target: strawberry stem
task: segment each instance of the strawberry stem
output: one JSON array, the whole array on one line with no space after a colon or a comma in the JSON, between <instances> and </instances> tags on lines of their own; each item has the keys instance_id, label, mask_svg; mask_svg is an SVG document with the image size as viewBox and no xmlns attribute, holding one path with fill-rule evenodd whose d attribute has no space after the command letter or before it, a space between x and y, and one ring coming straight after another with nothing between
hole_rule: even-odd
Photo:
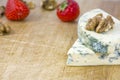
<instances>
[{"instance_id":1,"label":"strawberry stem","mask_svg":"<svg viewBox=\"0 0 120 80\"><path fill-rule=\"evenodd\" d=\"M62 3L61 4L59 8L61 11L64 11L68 5L68 3L69 2L65 1Z\"/></svg>"}]
</instances>

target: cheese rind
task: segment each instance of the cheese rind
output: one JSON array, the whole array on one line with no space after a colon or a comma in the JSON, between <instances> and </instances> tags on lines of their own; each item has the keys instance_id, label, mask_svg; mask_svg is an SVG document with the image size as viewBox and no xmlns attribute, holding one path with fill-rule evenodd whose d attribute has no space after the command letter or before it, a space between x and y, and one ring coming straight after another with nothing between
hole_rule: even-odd
<instances>
[{"instance_id":1,"label":"cheese rind","mask_svg":"<svg viewBox=\"0 0 120 80\"><path fill-rule=\"evenodd\" d=\"M79 20L78 27L78 36L80 40L81 40L83 44L87 46L89 48L93 50L94 52L104 54L116 53L119 54L120 52L120 21L113 17L112 17L115 23L114 28L112 30L102 33L97 33L93 31L89 31L85 29L88 19L93 17L97 14L102 13L105 18L107 15L110 15L104 11L99 9L94 9L96 10L93 10L84 14Z\"/></svg>"}]
</instances>

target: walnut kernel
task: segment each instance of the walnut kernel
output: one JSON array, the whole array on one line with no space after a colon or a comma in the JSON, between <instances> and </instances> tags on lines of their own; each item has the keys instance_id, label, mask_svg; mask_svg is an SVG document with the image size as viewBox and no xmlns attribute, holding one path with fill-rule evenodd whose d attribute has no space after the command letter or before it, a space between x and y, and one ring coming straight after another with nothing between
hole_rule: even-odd
<instances>
[{"instance_id":1,"label":"walnut kernel","mask_svg":"<svg viewBox=\"0 0 120 80\"><path fill-rule=\"evenodd\" d=\"M35 7L35 5L32 1L28 2L24 0L21 1L24 2L27 6L29 9L34 9Z\"/></svg>"},{"instance_id":2,"label":"walnut kernel","mask_svg":"<svg viewBox=\"0 0 120 80\"><path fill-rule=\"evenodd\" d=\"M94 31L97 26L98 26L99 22L100 20L101 22L102 16L101 12L100 14L98 14L94 17L89 19L87 24L86 27L87 30Z\"/></svg>"},{"instance_id":3,"label":"walnut kernel","mask_svg":"<svg viewBox=\"0 0 120 80\"><path fill-rule=\"evenodd\" d=\"M102 17L104 16L100 13L101 14L98 14L94 17L89 19L87 24L86 25L86 29L92 31L94 31L98 33L105 32L113 28L114 22L111 16L109 15L105 18Z\"/></svg>"},{"instance_id":4,"label":"walnut kernel","mask_svg":"<svg viewBox=\"0 0 120 80\"><path fill-rule=\"evenodd\" d=\"M7 33L10 33L11 29L9 25L7 24L0 23L0 35L3 35Z\"/></svg>"},{"instance_id":5,"label":"walnut kernel","mask_svg":"<svg viewBox=\"0 0 120 80\"><path fill-rule=\"evenodd\" d=\"M54 10L56 7L56 0L42 0L42 8L48 10Z\"/></svg>"},{"instance_id":6,"label":"walnut kernel","mask_svg":"<svg viewBox=\"0 0 120 80\"><path fill-rule=\"evenodd\" d=\"M2 17L3 16L5 11L5 7L4 6L0 6L0 17Z\"/></svg>"},{"instance_id":7,"label":"walnut kernel","mask_svg":"<svg viewBox=\"0 0 120 80\"><path fill-rule=\"evenodd\" d=\"M34 9L35 8L35 4L32 2L28 2L26 3L29 9Z\"/></svg>"}]
</instances>

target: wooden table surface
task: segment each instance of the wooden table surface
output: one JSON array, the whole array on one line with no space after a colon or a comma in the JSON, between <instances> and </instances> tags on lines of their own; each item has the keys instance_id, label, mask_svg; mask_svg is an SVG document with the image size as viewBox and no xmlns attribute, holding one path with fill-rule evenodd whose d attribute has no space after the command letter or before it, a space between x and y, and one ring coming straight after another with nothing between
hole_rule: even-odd
<instances>
[{"instance_id":1,"label":"wooden table surface","mask_svg":"<svg viewBox=\"0 0 120 80\"><path fill-rule=\"evenodd\" d=\"M119 80L120 78L120 66L104 66L74 67L70 67L66 65L67 56L67 52L72 45L78 37L77 36L77 28L78 18L76 21L69 23L60 21L57 17L56 14L56 10L52 11L47 11L42 9L40 4L42 0L34 0L32 1L36 3L36 8L32 10L31 11L30 15L23 21L11 21L7 20L5 16L1 19L2 21L7 23L11 26L12 30L12 31L9 35L1 36L0 37L0 80ZM81 13L79 17L83 14L88 11L96 8L100 8L111 14L117 18L120 19L120 0L76 0L80 6L81 10ZM7 0L0 0L0 5L5 5L6 1ZM56 0L58 4L64 0ZM26 0L29 1L31 0Z\"/></svg>"}]
</instances>

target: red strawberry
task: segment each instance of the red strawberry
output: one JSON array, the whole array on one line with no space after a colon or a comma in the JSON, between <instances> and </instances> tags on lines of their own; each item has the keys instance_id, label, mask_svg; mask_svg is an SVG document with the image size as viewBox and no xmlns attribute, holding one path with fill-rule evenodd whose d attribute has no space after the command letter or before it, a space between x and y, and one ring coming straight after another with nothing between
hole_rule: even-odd
<instances>
[{"instance_id":1,"label":"red strawberry","mask_svg":"<svg viewBox=\"0 0 120 80\"><path fill-rule=\"evenodd\" d=\"M22 20L26 18L29 14L29 12L30 12L28 7L27 7L25 3L20 0L8 0L6 6L5 13L6 17L10 20Z\"/></svg>"},{"instance_id":2,"label":"red strawberry","mask_svg":"<svg viewBox=\"0 0 120 80\"><path fill-rule=\"evenodd\" d=\"M67 22L73 21L79 16L80 12L80 8L78 4L75 0L66 0L60 4L57 9L57 15L60 20Z\"/></svg>"}]
</instances>

